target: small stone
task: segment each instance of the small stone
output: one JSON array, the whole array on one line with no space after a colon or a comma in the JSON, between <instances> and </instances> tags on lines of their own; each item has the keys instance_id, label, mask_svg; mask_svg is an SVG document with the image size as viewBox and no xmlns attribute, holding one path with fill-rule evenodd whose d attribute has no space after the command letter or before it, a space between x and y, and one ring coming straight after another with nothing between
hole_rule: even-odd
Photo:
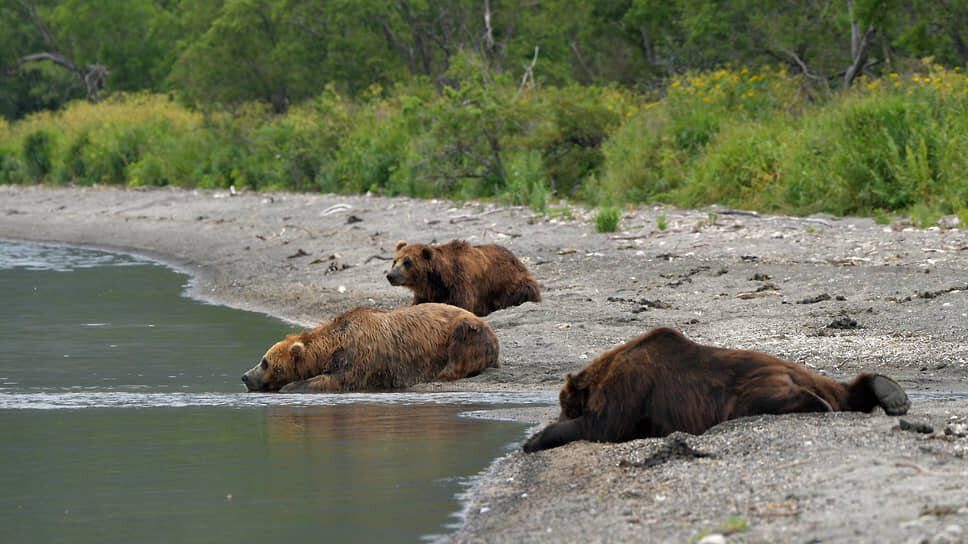
<instances>
[{"instance_id":1,"label":"small stone","mask_svg":"<svg viewBox=\"0 0 968 544\"><path fill-rule=\"evenodd\" d=\"M949 229L958 228L961 224L960 218L956 215L948 215L940 218L937 223L940 226L945 229Z\"/></svg>"}]
</instances>

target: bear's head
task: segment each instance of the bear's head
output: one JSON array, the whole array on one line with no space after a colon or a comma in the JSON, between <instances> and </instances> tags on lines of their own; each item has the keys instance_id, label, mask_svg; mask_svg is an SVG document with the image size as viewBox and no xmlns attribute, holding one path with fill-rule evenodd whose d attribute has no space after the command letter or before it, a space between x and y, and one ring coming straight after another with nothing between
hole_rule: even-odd
<instances>
[{"instance_id":1,"label":"bear's head","mask_svg":"<svg viewBox=\"0 0 968 544\"><path fill-rule=\"evenodd\" d=\"M396 245L396 253L390 269L386 277L391 285L411 287L418 285L422 282L424 277L431 268L434 255L434 248L424 244L417 244L409 245L404 241L399 241Z\"/></svg>"},{"instance_id":2,"label":"bear's head","mask_svg":"<svg viewBox=\"0 0 968 544\"><path fill-rule=\"evenodd\" d=\"M563 421L580 417L585 411L585 406L587 401L589 389L582 379L582 373L577 376L570 374L566 374L566 382L559 394L559 401L561 408L560 420Z\"/></svg>"},{"instance_id":3,"label":"bear's head","mask_svg":"<svg viewBox=\"0 0 968 544\"><path fill-rule=\"evenodd\" d=\"M302 379L299 370L306 358L306 347L299 335L290 335L284 340L276 343L267 351L259 363L243 375L241 379L249 391L277 391L287 384Z\"/></svg>"}]
</instances>

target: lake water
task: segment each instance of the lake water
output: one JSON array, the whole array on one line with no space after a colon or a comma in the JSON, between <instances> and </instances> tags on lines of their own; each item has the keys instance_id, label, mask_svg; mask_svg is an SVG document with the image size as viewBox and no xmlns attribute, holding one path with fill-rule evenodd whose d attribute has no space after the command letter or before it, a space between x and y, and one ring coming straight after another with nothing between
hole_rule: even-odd
<instances>
[{"instance_id":1,"label":"lake water","mask_svg":"<svg viewBox=\"0 0 968 544\"><path fill-rule=\"evenodd\" d=\"M303 541L414 542L448 533L457 521L458 499L472 476L524 439L525 425L467 417L469 412L498 404L554 404L555 394L407 394L284 395L245 393L239 376L257 362L267 347L297 328L268 316L200 303L182 296L189 277L145 259L78 248L0 241L0 473L0 531L5 542L288 542Z\"/></svg>"}]
</instances>

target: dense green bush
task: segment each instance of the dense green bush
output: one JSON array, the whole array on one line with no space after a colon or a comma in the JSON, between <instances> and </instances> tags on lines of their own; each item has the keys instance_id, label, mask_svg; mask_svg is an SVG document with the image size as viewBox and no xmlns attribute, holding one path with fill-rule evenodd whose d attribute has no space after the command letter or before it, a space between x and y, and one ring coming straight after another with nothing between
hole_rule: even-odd
<instances>
[{"instance_id":1,"label":"dense green bush","mask_svg":"<svg viewBox=\"0 0 968 544\"><path fill-rule=\"evenodd\" d=\"M0 127L0 182L96 183L360 192L462 199L491 198L545 212L552 196L583 200L602 209L598 215L606 228L615 206L630 202L661 201L690 208L712 204L797 214L820 212L885 216L906 212L925 224L949 212L968 217L968 79L958 71L923 65L908 74L861 81L850 90L825 93L781 69L760 71L732 70L686 74L671 81L662 96L633 94L610 87L536 88L482 72L479 58L459 54L447 74L452 84L439 91L420 79L389 91L376 87L352 101L330 88L279 116L266 104L250 103L230 111L198 113L159 95L117 95L98 105L79 101L58 112L46 112Z\"/></svg>"},{"instance_id":2,"label":"dense green bush","mask_svg":"<svg viewBox=\"0 0 968 544\"><path fill-rule=\"evenodd\" d=\"M45 130L38 130L27 135L23 141L23 163L26 169L26 174L28 178L38 181L43 181L51 171L52 167L53 141L50 133Z\"/></svg>"},{"instance_id":3,"label":"dense green bush","mask_svg":"<svg viewBox=\"0 0 968 544\"><path fill-rule=\"evenodd\" d=\"M686 181L670 198L680 205L695 206L712 203L797 214L824 212L836 214L880 215L887 211L913 214L923 223L932 222L941 215L953 213L965 215L968 201L968 179L963 174L968 166L968 151L963 143L968 135L968 81L963 75L934 68L926 75L898 76L868 82L865 86L839 94L795 117L758 118L729 123L696 161Z\"/></svg>"}]
</instances>

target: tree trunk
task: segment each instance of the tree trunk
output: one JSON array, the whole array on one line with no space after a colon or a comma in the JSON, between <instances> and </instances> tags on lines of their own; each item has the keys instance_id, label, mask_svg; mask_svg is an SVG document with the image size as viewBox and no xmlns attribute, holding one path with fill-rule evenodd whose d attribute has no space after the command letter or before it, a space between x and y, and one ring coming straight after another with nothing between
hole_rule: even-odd
<instances>
[{"instance_id":1,"label":"tree trunk","mask_svg":"<svg viewBox=\"0 0 968 544\"><path fill-rule=\"evenodd\" d=\"M860 28L860 22L854 18L853 4L853 0L847 0L851 31L851 63L845 72L844 81L846 87L851 86L854 80L860 73L866 63L868 54L872 39L876 33L876 29L871 24L862 34Z\"/></svg>"}]
</instances>

